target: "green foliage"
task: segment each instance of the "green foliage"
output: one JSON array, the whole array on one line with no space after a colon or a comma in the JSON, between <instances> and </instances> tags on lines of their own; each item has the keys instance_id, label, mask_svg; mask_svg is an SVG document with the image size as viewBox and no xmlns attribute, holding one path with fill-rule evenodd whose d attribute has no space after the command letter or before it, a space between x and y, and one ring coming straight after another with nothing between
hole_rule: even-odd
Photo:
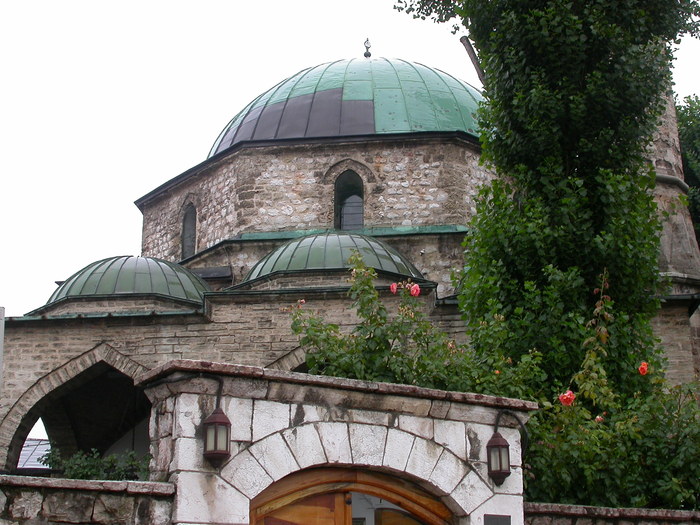
<instances>
[{"instance_id":1,"label":"green foliage","mask_svg":"<svg viewBox=\"0 0 700 525\"><path fill-rule=\"evenodd\" d=\"M89 452L80 451L68 457L64 457L56 446L52 444L49 451L38 460L43 464L54 470L60 471L65 478L74 479L121 480L147 480L149 456L140 457L133 451L118 455L113 454L108 456L102 457L98 451L93 449Z\"/></svg>"},{"instance_id":2,"label":"green foliage","mask_svg":"<svg viewBox=\"0 0 700 525\"><path fill-rule=\"evenodd\" d=\"M682 103L676 103L676 108L679 136L681 148L684 175L687 183L692 187L696 187L700 186L700 98L696 95L684 97ZM697 193L690 200L698 202Z\"/></svg>"},{"instance_id":3,"label":"green foliage","mask_svg":"<svg viewBox=\"0 0 700 525\"><path fill-rule=\"evenodd\" d=\"M532 451L532 479L526 486L528 499L610 505L697 507L697 471L683 462L697 463L699 412L696 404L686 401L674 412L676 396L664 393L660 378L662 365L650 326L660 288L657 267L659 223L651 192L655 175L645 159L646 149L664 104L664 90L670 86L670 44L683 32L697 33L700 6L696 0L594 0L585 2L516 0L490 1L397 0L397 9L440 22L459 20L468 30L478 52L486 78L485 93L487 101L480 114L483 160L492 164L499 179L480 193L477 212L465 242L465 265L459 277L460 300L476 356L486 355L495 342L513 363L534 351L541 355L540 369L547 379L536 394L545 408L531 424L537 438ZM578 391L578 398L570 408L550 403L567 389ZM696 121L697 105L687 102L688 113L679 110L680 127ZM652 378L635 370L642 363L655 372ZM668 428L696 430L667 436ZM671 453L685 458L680 464L668 459ZM592 414L610 414L596 422Z\"/></svg>"},{"instance_id":4,"label":"green foliage","mask_svg":"<svg viewBox=\"0 0 700 525\"><path fill-rule=\"evenodd\" d=\"M310 372L366 380L417 385L424 387L463 391L472 391L516 397L530 397L533 389L530 383L542 377L539 367L539 355L535 352L529 353L516 362L501 353L501 345L496 344L491 352L479 356L468 346L458 345L443 332L435 328L422 312L417 296L410 295L415 283L397 283L396 314L390 314L380 298L374 283L376 272L366 266L358 254L354 254L350 261L352 268L350 295L359 321L348 334L342 332L337 325L325 322L318 314L310 311L300 301L292 312L292 329L300 338L301 345L308 347L307 362ZM503 320L497 317L488 322L494 326L492 334L494 344L506 336L498 329Z\"/></svg>"},{"instance_id":5,"label":"green foliage","mask_svg":"<svg viewBox=\"0 0 700 525\"><path fill-rule=\"evenodd\" d=\"M684 175L686 181L689 185L688 202L689 209L694 225L696 237L700 238L700 98L695 95L684 98L682 103L676 103L676 109Z\"/></svg>"},{"instance_id":6,"label":"green foliage","mask_svg":"<svg viewBox=\"0 0 700 525\"><path fill-rule=\"evenodd\" d=\"M582 404L565 407L558 404L548 404L529 421L528 428L533 444L526 459L530 474L526 486L529 500L618 507L624 506L693 509L700 508L700 427L700 410L698 406L697 386L686 385L668 390L658 388L649 396L638 395L627 401L625 409L613 412L598 411L596 417Z\"/></svg>"},{"instance_id":7,"label":"green foliage","mask_svg":"<svg viewBox=\"0 0 700 525\"><path fill-rule=\"evenodd\" d=\"M292 328L308 351L306 360L312 373L539 400L542 409L527 423L531 438L525 474L529 500L610 506L643 506L699 509L700 479L700 399L691 385L666 390L661 365L625 358L617 372L631 391L626 396L615 388L605 364L612 340L625 330L626 320L618 326L606 273L600 276L593 310L588 320L572 319L583 340L579 366L565 381L553 383L547 376L541 353L532 350L518 357L507 356L503 350L512 344L511 324L499 313L483 319L477 346L458 345L424 318L419 301L410 294L411 283L397 284L397 298L391 302L397 313L391 315L374 284L377 274L354 255L350 294L359 322L346 334L300 302L292 310ZM579 393L571 406L564 406L555 398L566 389L568 385ZM532 299L551 306L551 296L531 289Z\"/></svg>"}]
</instances>

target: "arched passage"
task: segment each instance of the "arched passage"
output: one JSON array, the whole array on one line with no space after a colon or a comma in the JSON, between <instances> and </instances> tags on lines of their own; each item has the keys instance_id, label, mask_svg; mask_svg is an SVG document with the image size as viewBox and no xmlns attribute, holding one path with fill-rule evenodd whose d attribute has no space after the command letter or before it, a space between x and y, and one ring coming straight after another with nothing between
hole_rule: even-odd
<instances>
[{"instance_id":1,"label":"arched passage","mask_svg":"<svg viewBox=\"0 0 700 525\"><path fill-rule=\"evenodd\" d=\"M146 368L103 343L66 363L40 379L17 400L0 424L0 452L5 469L10 471L15 468L23 445L30 430L39 418L43 419L49 438L65 454L94 448L103 453L150 413L150 403L141 389L135 387L133 379ZM6 442L1 436L12 436Z\"/></svg>"},{"instance_id":2,"label":"arched passage","mask_svg":"<svg viewBox=\"0 0 700 525\"><path fill-rule=\"evenodd\" d=\"M280 523L299 525L309 523L312 518L314 523L351 524L353 499L357 499L358 494L371 496L389 503L385 509L378 509L386 516L391 515L391 520L385 523L405 524L446 525L450 523L451 513L443 503L421 488L409 481L382 473L363 469L341 468L314 468L293 473L269 486L251 501L250 525L274 525ZM382 516L380 511L376 516Z\"/></svg>"}]
</instances>

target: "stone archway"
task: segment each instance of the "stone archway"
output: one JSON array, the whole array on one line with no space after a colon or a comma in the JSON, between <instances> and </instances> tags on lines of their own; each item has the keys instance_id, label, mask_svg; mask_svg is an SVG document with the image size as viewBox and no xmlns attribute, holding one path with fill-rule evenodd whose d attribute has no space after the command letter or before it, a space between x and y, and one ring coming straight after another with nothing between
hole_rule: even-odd
<instances>
[{"instance_id":1,"label":"stone archway","mask_svg":"<svg viewBox=\"0 0 700 525\"><path fill-rule=\"evenodd\" d=\"M83 396L88 404L93 401L90 391L104 392L105 385L103 381L106 378L119 382L114 397L121 404L119 392L123 393L138 375L144 372L146 368L117 351L106 343L101 343L92 349L71 360L42 377L17 400L0 423L0 462L7 471L15 468L23 445L30 430L43 413L50 413L50 423L46 426L50 438L56 438L68 452L73 451L78 448L101 448L100 443L108 438L88 440L82 444L75 439L76 431L79 432L81 424L70 420L73 409ZM131 424L131 415L127 414L128 407L121 405L124 424ZM104 434L122 429L123 425L111 425ZM119 410L119 406L110 406L109 398L104 406L106 410ZM72 402L68 404L62 402L72 392ZM143 399L136 404L142 408L138 413L143 412ZM91 416L84 412L80 417ZM53 432L48 429L53 425ZM92 389L85 385L92 385Z\"/></svg>"}]
</instances>

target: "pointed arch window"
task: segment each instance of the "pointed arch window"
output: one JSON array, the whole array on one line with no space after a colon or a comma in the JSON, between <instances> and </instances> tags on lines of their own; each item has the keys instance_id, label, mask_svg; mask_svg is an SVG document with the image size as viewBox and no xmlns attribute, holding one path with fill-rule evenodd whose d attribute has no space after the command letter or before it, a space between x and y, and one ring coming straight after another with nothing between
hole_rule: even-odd
<instances>
[{"instance_id":1,"label":"pointed arch window","mask_svg":"<svg viewBox=\"0 0 700 525\"><path fill-rule=\"evenodd\" d=\"M355 230L363 228L364 222L363 218L364 212L364 199L363 182L359 175L353 171L347 170L339 175L335 182L335 209L334 228L342 230Z\"/></svg>"},{"instance_id":2,"label":"pointed arch window","mask_svg":"<svg viewBox=\"0 0 700 525\"><path fill-rule=\"evenodd\" d=\"M190 203L185 206L182 223L181 241L182 247L181 258L184 259L191 257L195 253L196 243L196 207Z\"/></svg>"}]
</instances>

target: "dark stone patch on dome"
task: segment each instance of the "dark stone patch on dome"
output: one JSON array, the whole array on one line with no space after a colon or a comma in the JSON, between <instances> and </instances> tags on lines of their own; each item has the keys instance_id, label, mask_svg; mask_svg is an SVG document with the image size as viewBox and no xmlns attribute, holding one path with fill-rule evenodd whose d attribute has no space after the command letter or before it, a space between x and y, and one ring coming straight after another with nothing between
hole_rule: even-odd
<instances>
[{"instance_id":1,"label":"dark stone patch on dome","mask_svg":"<svg viewBox=\"0 0 700 525\"><path fill-rule=\"evenodd\" d=\"M481 96L477 89L443 72L419 64L397 59L354 59L337 61L304 70L281 82L258 97L233 118L219 136L210 153L210 157L241 142L255 140L265 141L281 139L326 138L339 136L435 132L461 132L478 136L475 115Z\"/></svg>"},{"instance_id":2,"label":"dark stone patch on dome","mask_svg":"<svg viewBox=\"0 0 700 525\"><path fill-rule=\"evenodd\" d=\"M315 93L311 108L306 136L311 137L336 136L340 133L340 127L339 125L341 114L342 89L333 89Z\"/></svg>"},{"instance_id":3,"label":"dark stone patch on dome","mask_svg":"<svg viewBox=\"0 0 700 525\"><path fill-rule=\"evenodd\" d=\"M375 129L374 114L374 105L372 101L356 100L344 100L342 103L340 125L340 135L352 135L369 134L374 133Z\"/></svg>"}]
</instances>

